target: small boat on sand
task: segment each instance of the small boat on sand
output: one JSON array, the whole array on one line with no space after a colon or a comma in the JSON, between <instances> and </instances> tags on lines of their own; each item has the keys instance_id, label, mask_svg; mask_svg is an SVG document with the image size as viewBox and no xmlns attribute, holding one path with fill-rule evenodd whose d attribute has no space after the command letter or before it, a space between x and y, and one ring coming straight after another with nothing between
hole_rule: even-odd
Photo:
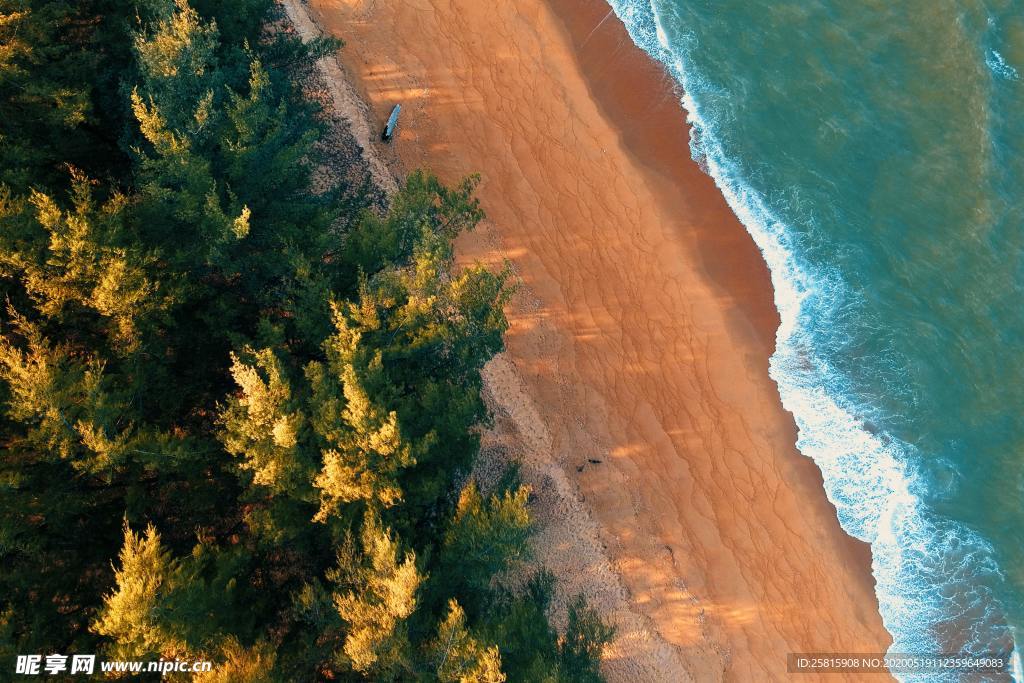
<instances>
[{"instance_id":1,"label":"small boat on sand","mask_svg":"<svg viewBox=\"0 0 1024 683\"><path fill-rule=\"evenodd\" d=\"M386 143L390 143L393 138L397 125L398 117L401 110L401 104L396 104L392 110L381 136L381 140Z\"/></svg>"}]
</instances>

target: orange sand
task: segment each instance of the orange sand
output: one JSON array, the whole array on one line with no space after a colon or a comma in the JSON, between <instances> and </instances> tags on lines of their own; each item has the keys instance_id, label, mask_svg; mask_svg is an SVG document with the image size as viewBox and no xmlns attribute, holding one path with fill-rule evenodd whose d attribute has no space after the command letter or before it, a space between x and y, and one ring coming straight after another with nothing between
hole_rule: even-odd
<instances>
[{"instance_id":1,"label":"orange sand","mask_svg":"<svg viewBox=\"0 0 1024 683\"><path fill-rule=\"evenodd\" d=\"M394 151L376 150L398 168L429 167L449 182L476 171L482 174L479 196L490 220L460 243L460 259L495 263L508 257L522 281L522 290L509 309L508 351L487 369L488 391L501 423L514 432L548 502L540 553L571 590L584 590L620 627L620 636L608 654L603 669L612 680L760 680L785 677L788 652L883 652L890 642L878 616L866 548L842 533L814 465L795 450L795 428L766 372L777 321L767 271L754 246L713 185L689 158L684 117L668 77L627 40L623 27L600 0L309 0L310 13L323 27L348 42L339 59L381 127L394 102L404 104Z\"/></svg>"}]
</instances>

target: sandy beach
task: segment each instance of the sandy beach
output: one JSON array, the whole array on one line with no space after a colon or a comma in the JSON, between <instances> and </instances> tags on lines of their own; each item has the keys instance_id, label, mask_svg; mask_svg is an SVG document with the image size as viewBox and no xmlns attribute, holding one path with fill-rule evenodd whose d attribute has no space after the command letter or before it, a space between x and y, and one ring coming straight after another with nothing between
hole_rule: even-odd
<instances>
[{"instance_id":1,"label":"sandy beach","mask_svg":"<svg viewBox=\"0 0 1024 683\"><path fill-rule=\"evenodd\" d=\"M767 373L777 322L768 272L756 248L707 175L689 158L688 133L673 82L634 45L603 0L308 0L308 11L321 27L344 40L339 73L367 105L370 126L382 125L394 103L403 104L398 136L391 148L362 136L394 173L425 166L449 182L480 172L479 196L489 220L458 244L461 261L512 262L522 287L508 310L507 350L487 368L487 393L497 419L487 447L519 454L536 491L539 522L537 556L559 576L563 596L583 591L620 629L603 665L609 680L759 680L785 678L787 652L884 652L890 642L876 610L868 549L841 531L814 464L795 450L795 427Z\"/></svg>"}]
</instances>

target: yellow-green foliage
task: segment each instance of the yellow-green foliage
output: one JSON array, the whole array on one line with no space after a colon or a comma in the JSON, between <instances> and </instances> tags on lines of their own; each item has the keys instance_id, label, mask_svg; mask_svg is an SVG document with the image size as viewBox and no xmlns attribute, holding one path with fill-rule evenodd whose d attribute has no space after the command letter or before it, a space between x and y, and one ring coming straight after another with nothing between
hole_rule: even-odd
<instances>
[{"instance_id":1,"label":"yellow-green foliage","mask_svg":"<svg viewBox=\"0 0 1024 683\"><path fill-rule=\"evenodd\" d=\"M243 355L251 360L245 363L238 355L232 354L231 373L240 390L239 395L230 398L222 419L225 425L223 443L228 452L241 458L240 467L252 473L254 484L276 491L292 490L306 473L302 468L302 459L297 455L298 435L305 421L281 364L270 348L255 352L247 348Z\"/></svg>"},{"instance_id":2,"label":"yellow-green foliage","mask_svg":"<svg viewBox=\"0 0 1024 683\"><path fill-rule=\"evenodd\" d=\"M91 309L108 322L107 333L123 354L135 350L140 342L140 325L168 308L173 302L172 289L158 281L155 256L139 248L127 224L128 198L118 193L102 204L95 202L93 183L78 172L73 172L69 209L63 209L53 197L38 191L32 191L27 202L6 202L6 208L0 210L13 220L23 220L30 217L44 251L27 258L25 252L11 251L0 254L0 262L11 272L18 272L23 287L43 315L54 318L70 315L73 307Z\"/></svg>"},{"instance_id":3,"label":"yellow-green foliage","mask_svg":"<svg viewBox=\"0 0 1024 683\"><path fill-rule=\"evenodd\" d=\"M546 614L553 588L543 572L522 591L505 586L507 571L528 556L528 489L509 478L483 492L470 478L488 412L481 395L483 366L502 349L510 271L455 265L453 240L483 217L472 176L450 188L426 171L411 172L387 201L368 187L312 180L314 168L332 168L314 103L305 100L299 78L339 44L321 39L308 46L280 30L273 0L0 0L0 527L0 652L95 652L105 659L176 658L213 661L213 672L170 679L246 683L327 680L516 682L594 680L607 632L593 613L575 605L564 636L551 629Z\"/></svg>"},{"instance_id":4,"label":"yellow-green foliage","mask_svg":"<svg viewBox=\"0 0 1024 683\"><path fill-rule=\"evenodd\" d=\"M115 590L104 598L102 611L92 627L96 632L110 638L116 645L115 651L122 657L131 658L156 655L171 656L183 652L184 648L166 629L160 617L161 597L168 589L173 566L169 554L163 549L159 535L152 525L147 527L144 535L135 533L125 524L123 546L120 553L120 568L115 571Z\"/></svg>"},{"instance_id":5,"label":"yellow-green foliage","mask_svg":"<svg viewBox=\"0 0 1024 683\"><path fill-rule=\"evenodd\" d=\"M398 546L389 529L382 529L373 514L368 514L364 522L361 538L362 557L356 557L350 552L339 555L338 577L355 588L334 594L334 602L341 618L348 626L343 645L343 659L357 671L365 673L376 672L388 676L410 666L408 637L405 622L416 608L416 594L423 579L417 570L415 554L408 551L400 560Z\"/></svg>"},{"instance_id":6,"label":"yellow-green foliage","mask_svg":"<svg viewBox=\"0 0 1024 683\"><path fill-rule=\"evenodd\" d=\"M244 647L232 636L221 646L216 666L209 671L192 674L189 679L195 683L278 683L279 679L274 676L274 666L277 658L272 645L262 641L251 647Z\"/></svg>"},{"instance_id":7,"label":"yellow-green foliage","mask_svg":"<svg viewBox=\"0 0 1024 683\"><path fill-rule=\"evenodd\" d=\"M432 661L436 663L436 678L442 683L504 683L507 677L502 673L500 653L496 645L484 646L467 631L465 612L453 598L448 604L448 613L438 627L437 636L430 646L429 650Z\"/></svg>"},{"instance_id":8,"label":"yellow-green foliage","mask_svg":"<svg viewBox=\"0 0 1024 683\"><path fill-rule=\"evenodd\" d=\"M323 453L324 467L314 483L320 491L321 507L315 519L322 522L342 504L362 500L374 506L389 507L400 501L403 494L396 478L402 469L415 464L410 445L403 440L396 412L387 410L373 402L354 363L359 351L361 336L343 316L335 315L337 334L326 343L332 353L330 366L342 385L343 403L327 399L327 404L318 412L327 419L319 422L326 427L320 434L333 446ZM381 362L379 352L368 366L367 373L379 375ZM333 420L330 416L333 411L340 415L341 426L329 426ZM325 371L311 369L312 377L322 379Z\"/></svg>"},{"instance_id":9,"label":"yellow-green foliage","mask_svg":"<svg viewBox=\"0 0 1024 683\"><path fill-rule=\"evenodd\" d=\"M514 563L527 557L531 523L527 505L529 487L524 486L485 498L480 494L475 482L471 481L462 489L454 515L446 532L441 556L446 578L453 588L462 592L465 604L477 612L486 596L493 578Z\"/></svg>"}]
</instances>

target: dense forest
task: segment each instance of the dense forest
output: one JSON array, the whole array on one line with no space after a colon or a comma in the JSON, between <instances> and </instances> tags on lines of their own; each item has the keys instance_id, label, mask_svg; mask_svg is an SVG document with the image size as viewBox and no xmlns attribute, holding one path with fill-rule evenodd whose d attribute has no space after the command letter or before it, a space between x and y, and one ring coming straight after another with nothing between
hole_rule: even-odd
<instances>
[{"instance_id":1,"label":"dense forest","mask_svg":"<svg viewBox=\"0 0 1024 683\"><path fill-rule=\"evenodd\" d=\"M486 491L470 477L487 411L480 394L482 366L502 348L510 274L454 265L452 239L482 219L471 178L450 188L426 172L413 173L386 203L365 183L315 181L323 124L317 105L305 97L297 74L341 45L326 39L305 44L282 30L272 0L0 0L0 613L0 679L9 677L17 653L97 653L110 659L210 659L214 671L193 678L211 681L423 680L456 681L599 681L598 659L612 632L581 599L572 603L561 632L550 625L553 578L543 570L522 577L531 527L527 495L514 467Z\"/></svg>"}]
</instances>

